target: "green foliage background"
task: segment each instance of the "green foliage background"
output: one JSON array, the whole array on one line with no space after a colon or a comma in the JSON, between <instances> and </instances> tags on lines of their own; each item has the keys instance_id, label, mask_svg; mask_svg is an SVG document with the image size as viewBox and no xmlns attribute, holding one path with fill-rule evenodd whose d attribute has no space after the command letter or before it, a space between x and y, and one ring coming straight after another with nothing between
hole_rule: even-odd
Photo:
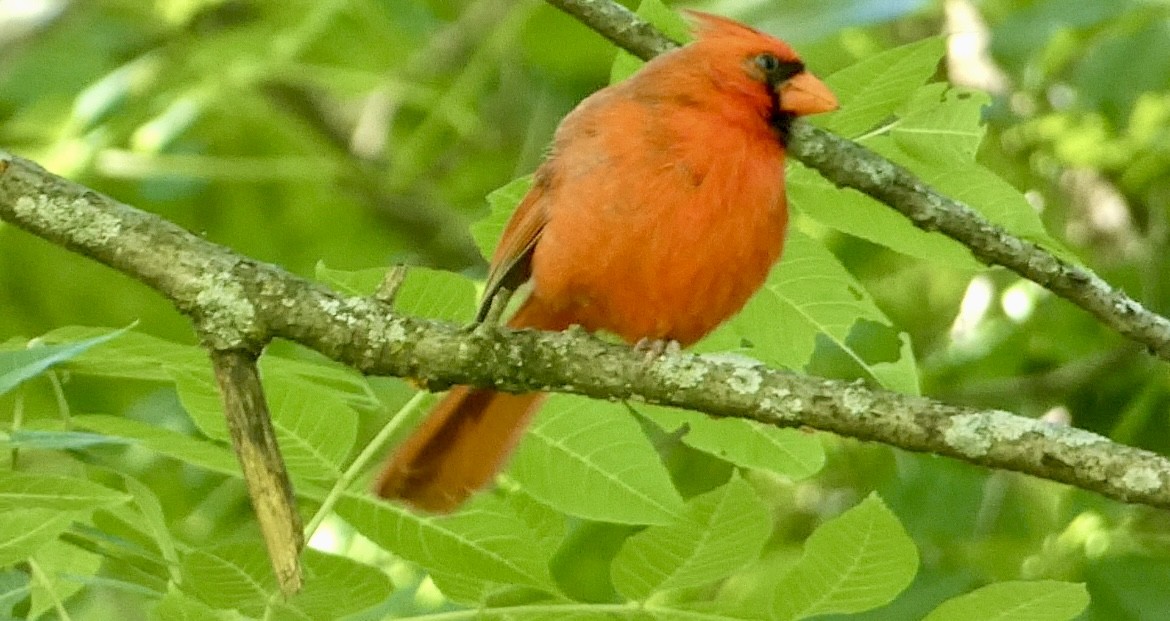
<instances>
[{"instance_id":1,"label":"green foliage background","mask_svg":"<svg viewBox=\"0 0 1170 621\"><path fill-rule=\"evenodd\" d=\"M428 399L397 379L366 378L289 344L275 343L261 362L275 423L312 536L304 592L286 601L278 596L227 438L208 364L185 319L145 287L4 224L0 227L0 405L5 461L0 480L0 619L375 619L409 615L433 618L931 619L1160 619L1170 606L1167 515L1029 478L826 436L665 409L553 397L526 438L498 487L455 516L428 519L370 498L359 453L393 419L420 415ZM0 3L0 145L120 200L166 217L218 243L353 294L369 293L393 261L428 267L412 271L398 302L404 313L468 321L484 266L479 252L492 243L559 120L582 97L637 66L575 20L532 0L286 0L59 0L26 17ZM759 2L715 0L692 6L734 16L790 40L842 98L843 110L815 121L893 158L1015 233L1085 263L1157 311L1166 313L1170 74L1161 52L1170 44L1170 8L1141 0L987 0L974 4L989 25L991 57L1008 82L993 94L947 84L945 6L932 0ZM785 259L746 310L698 346L700 351L745 354L775 365L1074 424L1157 452L1170 452L1166 369L1068 304L1002 270L985 270L956 242L917 230L892 212L793 163L787 172L794 223ZM642 14L680 34L677 15L649 0ZM339 487L345 490L333 511L320 503Z\"/></svg>"}]
</instances>

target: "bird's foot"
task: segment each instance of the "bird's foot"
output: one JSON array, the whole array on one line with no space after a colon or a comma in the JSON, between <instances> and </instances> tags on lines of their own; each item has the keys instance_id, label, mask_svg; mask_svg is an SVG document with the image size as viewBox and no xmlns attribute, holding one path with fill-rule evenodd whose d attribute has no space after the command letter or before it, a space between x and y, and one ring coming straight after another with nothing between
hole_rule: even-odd
<instances>
[{"instance_id":1,"label":"bird's foot","mask_svg":"<svg viewBox=\"0 0 1170 621\"><path fill-rule=\"evenodd\" d=\"M665 354L678 354L681 350L681 346L678 341L671 339L656 339L642 338L637 341L633 347L635 351L642 353L647 363L651 362Z\"/></svg>"}]
</instances>

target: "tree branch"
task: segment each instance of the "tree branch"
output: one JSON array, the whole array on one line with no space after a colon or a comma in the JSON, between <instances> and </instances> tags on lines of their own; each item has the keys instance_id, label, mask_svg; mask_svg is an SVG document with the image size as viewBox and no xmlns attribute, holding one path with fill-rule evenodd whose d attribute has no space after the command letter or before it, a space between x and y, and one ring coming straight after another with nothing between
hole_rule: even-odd
<instances>
[{"instance_id":1,"label":"tree branch","mask_svg":"<svg viewBox=\"0 0 1170 621\"><path fill-rule=\"evenodd\" d=\"M1170 320L1151 311L1086 268L1070 264L1035 244L1014 236L988 221L969 206L939 193L905 169L862 146L798 119L793 123L788 150L791 155L839 187L855 189L897 210L923 230L940 232L964 244L984 263L1005 267L1041 285L1090 313L1105 325L1145 347L1155 356L1170 362ZM636 15L611 0L546 0L552 5L572 15L611 41L644 60L678 45Z\"/></svg>"},{"instance_id":2,"label":"tree branch","mask_svg":"<svg viewBox=\"0 0 1170 621\"><path fill-rule=\"evenodd\" d=\"M256 517L279 585L283 594L292 595L299 591L303 583L299 554L304 544L302 521L296 507L294 491L282 457L262 386L256 356L250 352L235 350L211 351L211 360L234 450L238 458Z\"/></svg>"},{"instance_id":3,"label":"tree branch","mask_svg":"<svg viewBox=\"0 0 1170 621\"><path fill-rule=\"evenodd\" d=\"M666 354L649 365L641 353L571 330L561 333L517 331L491 326L470 333L452 324L400 316L376 299L343 296L277 268L233 253L167 222L49 173L27 160L6 155L0 162L0 219L126 273L160 292L194 320L210 350L256 352L272 338L288 338L369 374L415 377L433 387L465 383L519 392L538 390L569 392L602 399L642 401L702 411L714 416L746 418L781 427L808 427L916 451L924 451L1074 485L1119 500L1170 509L1170 460L1075 428L1053 425L1001 411L960 408L924 398L865 388L859 383L820 379L750 364L721 361L688 354Z\"/></svg>"}]
</instances>

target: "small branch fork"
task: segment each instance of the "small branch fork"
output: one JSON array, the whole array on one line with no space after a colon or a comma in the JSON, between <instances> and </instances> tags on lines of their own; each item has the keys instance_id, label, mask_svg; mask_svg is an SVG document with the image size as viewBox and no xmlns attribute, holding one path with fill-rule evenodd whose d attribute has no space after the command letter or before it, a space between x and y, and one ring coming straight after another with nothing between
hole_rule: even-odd
<instances>
[{"instance_id":1,"label":"small branch fork","mask_svg":"<svg viewBox=\"0 0 1170 621\"><path fill-rule=\"evenodd\" d=\"M239 255L158 218L47 172L33 162L0 152L0 220L124 273L161 293L192 320L211 356L233 440L282 590L293 594L302 584L297 557L304 541L291 486L277 447L255 362L263 347L275 337L294 341L366 373L415 378L433 388L466 383L516 392L537 390L569 392L602 399L641 401L702 411L714 416L747 418L782 427L808 427L1070 484L1117 500L1170 509L1170 459L1086 432L1001 412L958 407L932 400L745 364L669 352L648 363L641 353L573 331L550 333L482 326L479 330L398 315L388 308L402 274L392 271L378 297L346 297L273 266ZM852 142L797 121L789 151L837 185L857 189L897 209L921 228L940 231L967 245L984 262L1005 266L1070 300L1164 360L1170 360L1170 321L1149 311L1090 272L993 226L965 205L937 193L907 171ZM547 0L644 59L675 45L626 9L608 0Z\"/></svg>"}]
</instances>

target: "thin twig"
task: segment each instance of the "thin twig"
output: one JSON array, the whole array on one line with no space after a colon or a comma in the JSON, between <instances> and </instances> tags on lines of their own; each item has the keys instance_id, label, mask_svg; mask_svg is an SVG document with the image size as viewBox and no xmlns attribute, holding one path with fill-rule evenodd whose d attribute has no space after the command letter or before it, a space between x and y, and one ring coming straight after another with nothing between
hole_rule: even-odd
<instances>
[{"instance_id":1,"label":"thin twig","mask_svg":"<svg viewBox=\"0 0 1170 621\"><path fill-rule=\"evenodd\" d=\"M408 273L408 266L401 264L396 264L389 269L383 279L380 283L374 297L383 303L392 307L399 291Z\"/></svg>"},{"instance_id":2,"label":"thin twig","mask_svg":"<svg viewBox=\"0 0 1170 621\"><path fill-rule=\"evenodd\" d=\"M290 596L299 591L303 582L299 554L303 546L302 527L291 482L278 446L259 376L255 355L240 349L211 352L213 370L222 399L225 415L233 446L241 467L254 511L278 582L283 593Z\"/></svg>"},{"instance_id":3,"label":"thin twig","mask_svg":"<svg viewBox=\"0 0 1170 621\"><path fill-rule=\"evenodd\" d=\"M309 542L324 521L332 512L336 504L354 481L363 473L372 461L384 455L387 449L386 443L402 428L402 424L410 419L410 415L424 402L428 395L425 391L418 391L389 421L370 441L357 457L351 462L331 488L323 501L306 526L304 538Z\"/></svg>"}]
</instances>

